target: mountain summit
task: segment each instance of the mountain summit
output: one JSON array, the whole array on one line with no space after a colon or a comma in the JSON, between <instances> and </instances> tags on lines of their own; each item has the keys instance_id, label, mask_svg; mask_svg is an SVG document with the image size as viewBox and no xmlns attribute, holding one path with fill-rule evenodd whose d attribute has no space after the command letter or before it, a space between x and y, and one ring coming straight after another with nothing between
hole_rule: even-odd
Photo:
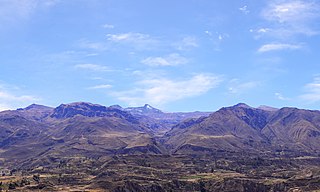
<instances>
[{"instance_id":1,"label":"mountain summit","mask_svg":"<svg viewBox=\"0 0 320 192\"><path fill-rule=\"evenodd\" d=\"M248 105L244 103L239 103L231 107L237 108L235 107L237 107L240 108L238 107L243 108L253 108Z\"/></svg>"},{"instance_id":2,"label":"mountain summit","mask_svg":"<svg viewBox=\"0 0 320 192\"><path fill-rule=\"evenodd\" d=\"M139 107L131 107L124 109L127 111L132 112L130 113L141 114L146 114L159 113L163 113L162 111L156 108L155 108L148 104L143 105L145 106Z\"/></svg>"},{"instance_id":3,"label":"mountain summit","mask_svg":"<svg viewBox=\"0 0 320 192\"><path fill-rule=\"evenodd\" d=\"M55 108L53 113L51 116L51 117L60 118L69 118L79 114L79 115L88 116L86 117L102 116L107 112L107 108L105 106L101 106L101 105L83 102L76 102L74 103L66 104L62 104L56 108Z\"/></svg>"}]
</instances>

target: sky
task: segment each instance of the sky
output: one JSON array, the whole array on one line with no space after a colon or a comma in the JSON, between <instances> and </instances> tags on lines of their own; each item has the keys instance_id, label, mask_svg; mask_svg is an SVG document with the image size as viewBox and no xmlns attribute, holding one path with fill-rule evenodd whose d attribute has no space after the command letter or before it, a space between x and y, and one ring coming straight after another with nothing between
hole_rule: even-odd
<instances>
[{"instance_id":1,"label":"sky","mask_svg":"<svg viewBox=\"0 0 320 192\"><path fill-rule=\"evenodd\" d=\"M213 111L225 106L230 106L242 102L254 107L266 105L280 108L286 106L320 110L320 2L316 0L184 0L9 0L0 0L0 110L14 109L35 103L54 107L61 104L81 101L95 103L107 106L117 104L124 107L141 106L146 103L166 111Z\"/></svg>"}]
</instances>

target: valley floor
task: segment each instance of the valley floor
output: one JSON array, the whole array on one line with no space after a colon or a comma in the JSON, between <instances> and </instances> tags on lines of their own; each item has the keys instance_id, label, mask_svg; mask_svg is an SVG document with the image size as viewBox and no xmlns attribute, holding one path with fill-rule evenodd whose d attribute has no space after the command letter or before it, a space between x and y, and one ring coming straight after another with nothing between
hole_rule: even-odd
<instances>
[{"instance_id":1,"label":"valley floor","mask_svg":"<svg viewBox=\"0 0 320 192\"><path fill-rule=\"evenodd\" d=\"M3 176L0 177L0 189L3 191L32 191L36 190L45 191L157 191L199 191L203 192L208 191L263 191L320 191L320 157L302 156L259 155L221 152L213 154L188 155L118 155L93 158L79 156L57 159L52 159L48 162L40 166L32 167L23 167L16 169L13 167L2 168Z\"/></svg>"}]
</instances>

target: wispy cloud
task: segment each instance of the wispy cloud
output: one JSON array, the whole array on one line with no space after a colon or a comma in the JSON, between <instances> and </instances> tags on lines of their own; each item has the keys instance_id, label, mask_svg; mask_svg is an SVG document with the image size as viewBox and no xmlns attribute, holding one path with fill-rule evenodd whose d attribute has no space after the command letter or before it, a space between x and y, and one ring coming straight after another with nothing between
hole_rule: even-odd
<instances>
[{"instance_id":1,"label":"wispy cloud","mask_svg":"<svg viewBox=\"0 0 320 192\"><path fill-rule=\"evenodd\" d=\"M266 44L261 46L258 50L258 52L262 53L265 52L273 51L286 50L293 50L302 49L302 46L300 45L292 44L276 43L269 43L271 44Z\"/></svg>"},{"instance_id":2,"label":"wispy cloud","mask_svg":"<svg viewBox=\"0 0 320 192\"><path fill-rule=\"evenodd\" d=\"M265 33L271 30L268 28L261 28L256 31L259 33Z\"/></svg>"},{"instance_id":3,"label":"wispy cloud","mask_svg":"<svg viewBox=\"0 0 320 192\"><path fill-rule=\"evenodd\" d=\"M319 19L320 13L320 8L319 4L315 1L311 1L307 0L306 1L298 0L287 0L283 1L270 1L267 7L263 10L261 15L265 20L269 21L273 28L269 32L269 34L278 37L283 38L287 38L293 35L301 34L311 36L309 35L314 35L320 33L314 27L311 23L313 23Z\"/></svg>"},{"instance_id":4,"label":"wispy cloud","mask_svg":"<svg viewBox=\"0 0 320 192\"><path fill-rule=\"evenodd\" d=\"M153 66L175 66L185 64L188 62L188 59L176 53L174 53L164 57L149 57L143 60L140 62L146 65Z\"/></svg>"},{"instance_id":5,"label":"wispy cloud","mask_svg":"<svg viewBox=\"0 0 320 192\"><path fill-rule=\"evenodd\" d=\"M108 41L113 43L124 44L128 46L130 46L137 49L151 49L156 46L158 45L158 40L157 40L149 35L150 34L136 33L131 32L127 33L111 34L107 34L106 36Z\"/></svg>"},{"instance_id":6,"label":"wispy cloud","mask_svg":"<svg viewBox=\"0 0 320 192\"><path fill-rule=\"evenodd\" d=\"M306 93L303 94L299 97L306 101L311 103L320 101L320 75L314 77L313 82L306 84L304 87Z\"/></svg>"},{"instance_id":7,"label":"wispy cloud","mask_svg":"<svg viewBox=\"0 0 320 192\"><path fill-rule=\"evenodd\" d=\"M112 88L112 85L108 84L100 84L102 85L98 85L87 88L89 89L108 89Z\"/></svg>"},{"instance_id":8,"label":"wispy cloud","mask_svg":"<svg viewBox=\"0 0 320 192\"><path fill-rule=\"evenodd\" d=\"M38 9L43 9L51 7L55 5L60 1L58 0L8 0L3 0L5 1L0 1L0 22L15 22L21 20L25 20L32 16Z\"/></svg>"},{"instance_id":9,"label":"wispy cloud","mask_svg":"<svg viewBox=\"0 0 320 192\"><path fill-rule=\"evenodd\" d=\"M96 51L104 51L108 49L108 45L104 42L95 42L84 39L82 39L77 42L77 46L80 48L86 49L90 49Z\"/></svg>"},{"instance_id":10,"label":"wispy cloud","mask_svg":"<svg viewBox=\"0 0 320 192\"><path fill-rule=\"evenodd\" d=\"M290 100L290 98L284 97L282 93L277 92L274 94L277 99L279 100L286 101Z\"/></svg>"},{"instance_id":11,"label":"wispy cloud","mask_svg":"<svg viewBox=\"0 0 320 192\"><path fill-rule=\"evenodd\" d=\"M128 91L113 93L118 99L127 103L133 106L139 105L147 103L157 106L161 105L186 98L193 97L201 95L218 86L222 80L220 76L217 76L209 74L198 74L186 80L175 80L166 78L148 79L142 80L137 83L137 87Z\"/></svg>"},{"instance_id":12,"label":"wispy cloud","mask_svg":"<svg viewBox=\"0 0 320 192\"><path fill-rule=\"evenodd\" d=\"M250 30L253 34L255 39L264 38L268 40L272 40L273 43L269 43L261 46L258 50L258 52L265 52L279 50L297 50L303 48L301 44L297 44L297 40L301 42L304 38L320 34L319 31L320 28L313 23L320 22L320 5L316 1L310 0L271 0L267 2L267 6L261 11L261 16L263 20L263 25L255 29Z\"/></svg>"},{"instance_id":13,"label":"wispy cloud","mask_svg":"<svg viewBox=\"0 0 320 192\"><path fill-rule=\"evenodd\" d=\"M221 33L217 32L213 33L213 32L206 30L208 31L204 31L204 32L209 38L209 39L213 44L215 52L216 51L221 51L221 45L224 40L228 38L229 38L229 34L225 33Z\"/></svg>"},{"instance_id":14,"label":"wispy cloud","mask_svg":"<svg viewBox=\"0 0 320 192\"><path fill-rule=\"evenodd\" d=\"M114 29L116 27L113 25L109 24L105 24L101 26L104 28L109 29Z\"/></svg>"},{"instance_id":15,"label":"wispy cloud","mask_svg":"<svg viewBox=\"0 0 320 192\"><path fill-rule=\"evenodd\" d=\"M199 44L197 38L192 36L189 36L185 37L180 41L173 44L173 46L177 49L181 51L188 50L199 47Z\"/></svg>"},{"instance_id":16,"label":"wispy cloud","mask_svg":"<svg viewBox=\"0 0 320 192\"><path fill-rule=\"evenodd\" d=\"M12 93L7 86L0 85L0 111L6 110L20 108L18 107L23 107L32 103L39 101L40 99L36 97L31 95L27 95L21 94L22 95Z\"/></svg>"},{"instance_id":17,"label":"wispy cloud","mask_svg":"<svg viewBox=\"0 0 320 192\"><path fill-rule=\"evenodd\" d=\"M251 12L249 11L247 5L244 6L239 8L239 9L242 13L247 14Z\"/></svg>"},{"instance_id":18,"label":"wispy cloud","mask_svg":"<svg viewBox=\"0 0 320 192\"><path fill-rule=\"evenodd\" d=\"M228 92L231 94L240 94L245 92L251 89L255 88L260 85L260 82L256 81L241 82L239 79L231 79L229 83Z\"/></svg>"},{"instance_id":19,"label":"wispy cloud","mask_svg":"<svg viewBox=\"0 0 320 192\"><path fill-rule=\"evenodd\" d=\"M318 16L319 14L317 11L318 7L319 8L317 4L313 1L290 0L289 0L285 0L287 1L270 1L270 3L266 9L262 12L263 17L268 20L283 23L300 22L308 20Z\"/></svg>"},{"instance_id":20,"label":"wispy cloud","mask_svg":"<svg viewBox=\"0 0 320 192\"><path fill-rule=\"evenodd\" d=\"M254 39L259 39L265 35L265 34L270 32L271 30L270 28L264 27L265 28L261 27L263 28L254 29L250 29L249 31L254 34Z\"/></svg>"},{"instance_id":21,"label":"wispy cloud","mask_svg":"<svg viewBox=\"0 0 320 192\"><path fill-rule=\"evenodd\" d=\"M137 33L123 33L119 34L107 34L107 38L109 41L120 42L126 41L129 42L133 42L149 40L150 36L145 34Z\"/></svg>"},{"instance_id":22,"label":"wispy cloud","mask_svg":"<svg viewBox=\"0 0 320 192\"><path fill-rule=\"evenodd\" d=\"M113 70L109 69L109 67L103 65L91 64L78 64L74 66L76 69L80 69L93 71L98 72L106 72L111 71Z\"/></svg>"}]
</instances>

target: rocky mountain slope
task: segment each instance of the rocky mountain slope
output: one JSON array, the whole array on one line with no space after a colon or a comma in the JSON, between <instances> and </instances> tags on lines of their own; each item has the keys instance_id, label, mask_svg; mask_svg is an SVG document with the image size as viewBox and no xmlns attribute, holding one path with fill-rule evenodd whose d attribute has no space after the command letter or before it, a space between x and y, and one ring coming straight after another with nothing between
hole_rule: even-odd
<instances>
[{"instance_id":1,"label":"rocky mountain slope","mask_svg":"<svg viewBox=\"0 0 320 192\"><path fill-rule=\"evenodd\" d=\"M186 152L205 151L223 150L230 151L245 151L247 150L259 152L275 152L280 151L305 152L309 153L320 152L320 111L305 110L293 108L283 108L278 110L258 108L253 108L245 104L238 104L238 105L223 108L213 113L208 117L201 118L196 120L192 119L178 124L165 134L165 142L173 151L182 153Z\"/></svg>"}]
</instances>

